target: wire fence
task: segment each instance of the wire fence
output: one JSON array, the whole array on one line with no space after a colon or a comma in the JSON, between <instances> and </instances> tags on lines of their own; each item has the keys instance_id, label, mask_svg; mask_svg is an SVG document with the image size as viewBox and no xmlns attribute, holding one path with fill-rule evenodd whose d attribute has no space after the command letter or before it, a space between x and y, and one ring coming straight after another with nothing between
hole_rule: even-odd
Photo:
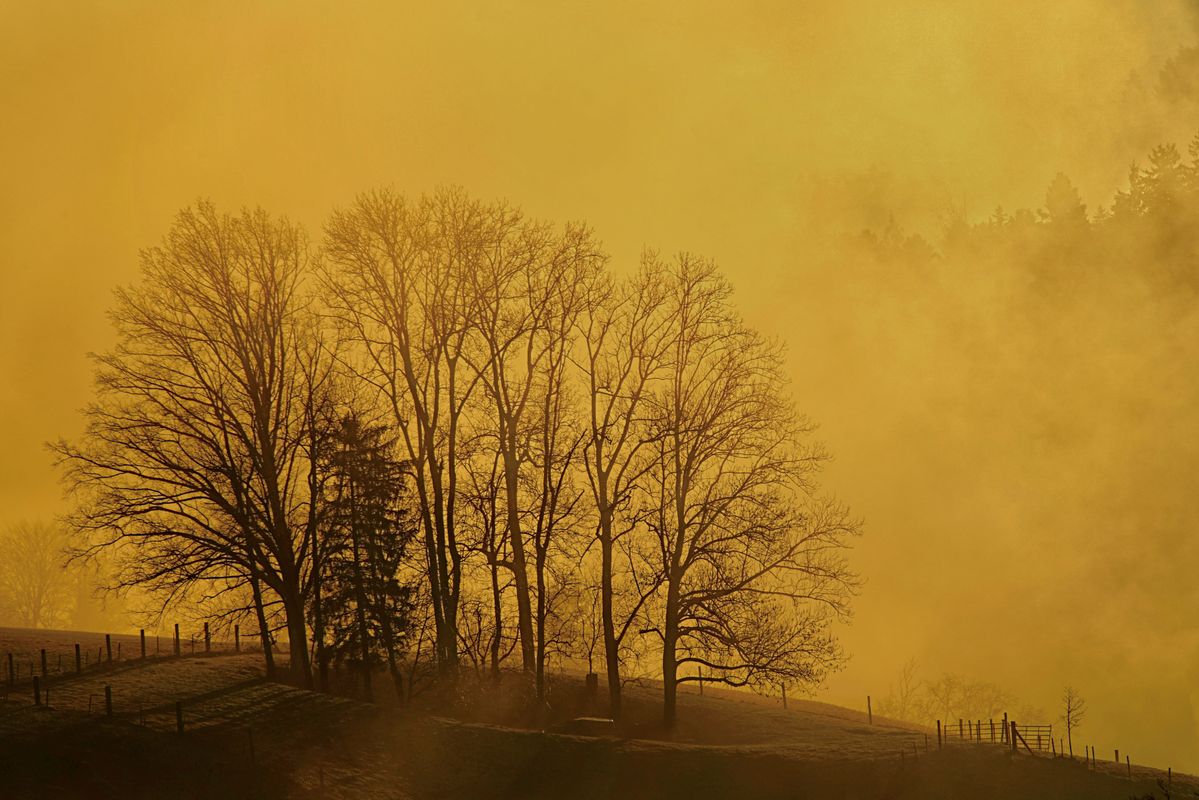
<instances>
[{"instance_id":1,"label":"wire fence","mask_svg":"<svg viewBox=\"0 0 1199 800\"><path fill-rule=\"evenodd\" d=\"M214 639L202 626L194 632L174 631L168 636L89 634L29 631L20 637L0 630L0 645L12 648L0 654L2 718L31 709L42 709L81 713L130 722L152 729L176 732L232 723L234 728L248 728L256 712L282 702L294 702L295 688L266 680L255 657L263 653L256 636L244 643L236 625L231 639ZM208 659L239 654L251 657L233 663ZM68 637L84 640L77 642L63 641ZM162 666L149 672L144 668Z\"/></svg>"},{"instance_id":2,"label":"wire fence","mask_svg":"<svg viewBox=\"0 0 1199 800\"><path fill-rule=\"evenodd\" d=\"M239 624L232 627L232 638L214 639L209 624L190 630L175 625L168 635L156 634L148 636L143 629L137 634L85 634L68 632L0 630L0 685L6 694L37 681L43 685L64 677L119 667L130 662L142 662L150 659L262 651L257 635L244 643Z\"/></svg>"}]
</instances>

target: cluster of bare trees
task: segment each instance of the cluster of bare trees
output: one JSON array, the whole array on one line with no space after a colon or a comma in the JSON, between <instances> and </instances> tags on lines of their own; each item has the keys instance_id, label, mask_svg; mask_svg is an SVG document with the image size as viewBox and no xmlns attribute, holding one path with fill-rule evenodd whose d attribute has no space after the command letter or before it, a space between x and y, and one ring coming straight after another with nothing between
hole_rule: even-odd
<instances>
[{"instance_id":1,"label":"cluster of bare trees","mask_svg":"<svg viewBox=\"0 0 1199 800\"><path fill-rule=\"evenodd\" d=\"M481 202L451 189L415 199L386 191L370 192L331 216L318 249L295 224L257 212L223 216L206 203L182 212L163 244L144 253L141 283L118 292L112 318L120 339L114 351L97 357L97 393L81 440L57 444L60 461L79 499L76 523L93 549L116 552L123 586L139 585L231 615L253 613L261 631L283 630L290 649L289 669L302 685L323 679L330 659L385 660L403 697L401 674L429 656L444 679L467 665L495 677L514 658L545 701L547 667L554 659L602 656L613 716L620 716L623 670L660 659L667 725L673 723L677 685L697 680L754 686L815 683L842 659L829 625L846 614L855 583L843 553L855 526L843 507L821 493L814 479L825 456L787 398L782 352L737 317L728 284L709 261L683 254L668 260L649 252L628 276L614 276L593 233L584 226L552 227L505 204Z\"/></svg>"},{"instance_id":2,"label":"cluster of bare trees","mask_svg":"<svg viewBox=\"0 0 1199 800\"><path fill-rule=\"evenodd\" d=\"M919 666L915 660L909 660L903 666L885 695L877 699L875 709L880 715L927 725L939 720L950 722L957 720L989 720L1008 714L1011 718L1031 723L1041 723L1050 719L1044 710L1020 701L1005 689L991 682L970 679L957 674L945 673L936 678L921 679ZM1086 703L1077 689L1068 686L1063 691L1061 701L1063 712L1059 719L1064 725L1069 751L1072 755L1072 734L1085 717Z\"/></svg>"}]
</instances>

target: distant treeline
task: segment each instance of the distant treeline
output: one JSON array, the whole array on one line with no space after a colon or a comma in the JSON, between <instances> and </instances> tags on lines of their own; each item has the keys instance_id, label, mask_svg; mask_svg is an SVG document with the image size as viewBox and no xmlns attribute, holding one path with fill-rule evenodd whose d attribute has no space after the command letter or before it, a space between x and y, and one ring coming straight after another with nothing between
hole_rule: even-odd
<instances>
[{"instance_id":1,"label":"distant treeline","mask_svg":"<svg viewBox=\"0 0 1199 800\"><path fill-rule=\"evenodd\" d=\"M1151 289L1171 291L1199 292L1199 134L1190 143L1185 157L1174 143L1153 147L1143 164L1133 164L1129 170L1127 187L1117 192L1110 204L1089 212L1073 182L1063 173L1057 174L1048 187L1042 207L1009 212L999 206L983 221L972 221L959 209L950 214L939 240L932 242L920 235L907 233L893 224L881 230L869 230L849 237L849 242L888 262L904 262L913 265L935 258L1019 269L1033 285L1048 291L1067 289L1103 276L1143 282Z\"/></svg>"}]
</instances>

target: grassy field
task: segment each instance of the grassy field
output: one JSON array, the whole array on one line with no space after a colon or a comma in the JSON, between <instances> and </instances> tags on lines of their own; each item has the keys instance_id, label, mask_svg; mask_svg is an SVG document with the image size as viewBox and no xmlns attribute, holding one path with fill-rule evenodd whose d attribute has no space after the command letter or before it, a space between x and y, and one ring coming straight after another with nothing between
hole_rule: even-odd
<instances>
[{"instance_id":1,"label":"grassy field","mask_svg":"<svg viewBox=\"0 0 1199 800\"><path fill-rule=\"evenodd\" d=\"M404 711L266 682L258 654L134 661L50 680L49 706L35 707L27 686L0 704L0 798L212 797L309 798L802 798L1164 798L1157 771L1134 767L1134 781L1112 764L1091 772L1081 761L1009 754L997 745L957 745L938 752L934 737L926 750L924 730L878 719L871 726L859 712L812 702L792 702L785 711L777 701L735 691L682 695L679 728L670 742L657 738L658 699L653 686L630 687L627 702L629 726L627 737L584 737L559 733L563 719L596 710L576 677L560 676L551 689L552 713L537 722L519 719L512 700L520 696L518 676L505 678L506 692L459 690L451 700L425 695L414 709ZM1170 797L1196 796L1199 781L1174 775ZM183 703L185 734L176 733L175 701ZM112 691L114 717L104 716L104 686Z\"/></svg>"},{"instance_id":2,"label":"grassy field","mask_svg":"<svg viewBox=\"0 0 1199 800\"><path fill-rule=\"evenodd\" d=\"M7 657L12 654L15 671L19 679L29 679L35 672L40 673L40 650L46 650L48 673L53 674L74 672L74 645L80 644L82 665L90 667L107 658L105 633L97 632L16 629L0 627L0 680L7 678ZM140 657L140 637L136 634L111 634L112 658L117 661L131 660ZM158 636L147 633L146 642L148 656L164 656L173 654L173 634ZM182 630L181 635L181 648L185 655L193 651L203 652L202 631ZM212 641L213 650L232 650L231 642ZM246 642L247 647L256 645L256 640Z\"/></svg>"}]
</instances>

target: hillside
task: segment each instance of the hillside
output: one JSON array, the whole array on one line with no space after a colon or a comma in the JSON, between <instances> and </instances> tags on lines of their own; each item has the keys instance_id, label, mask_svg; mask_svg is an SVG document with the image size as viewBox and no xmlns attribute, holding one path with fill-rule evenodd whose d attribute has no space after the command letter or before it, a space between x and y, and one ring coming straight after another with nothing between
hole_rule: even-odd
<instances>
[{"instance_id":1,"label":"hillside","mask_svg":"<svg viewBox=\"0 0 1199 800\"><path fill-rule=\"evenodd\" d=\"M1092 773L1080 762L1007 754L1004 748L978 745L926 750L924 731L878 720L870 726L858 712L818 703L793 703L787 711L767 700L731 692L681 697L680 727L674 740L596 738L525 729L469 720L502 716L501 707L471 702L455 720L424 709L406 712L265 682L256 656L219 656L131 662L51 683L49 707L34 707L23 683L0 706L0 797L246 797L331 798L486 797L669 798L730 797L935 798L968 797L1140 798L1159 791L1156 771L1136 767L1133 782L1109 764ZM652 687L631 687L628 704L633 726L649 737L656 708ZM562 677L553 688L559 714L570 715L583 696L576 680ZM1199 781L1174 775L1172 797L1195 795ZM174 702L183 701L186 733L177 735ZM112 687L114 717L103 717L104 686Z\"/></svg>"}]
</instances>

